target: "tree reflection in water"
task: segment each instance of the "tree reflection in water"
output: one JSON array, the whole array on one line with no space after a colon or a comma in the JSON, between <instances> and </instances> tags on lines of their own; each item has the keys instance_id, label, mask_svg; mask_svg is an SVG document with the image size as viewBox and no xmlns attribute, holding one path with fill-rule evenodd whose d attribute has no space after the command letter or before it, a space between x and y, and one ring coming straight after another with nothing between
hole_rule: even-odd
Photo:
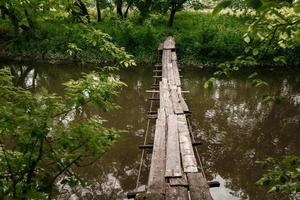
<instances>
[{"instance_id":1,"label":"tree reflection in water","mask_svg":"<svg viewBox=\"0 0 300 200\"><path fill-rule=\"evenodd\" d=\"M240 199L263 200L283 200L288 198L275 194L267 194L266 190L256 187L255 183L262 174L264 169L255 162L270 156L277 157L287 154L300 154L300 137L299 133L300 127L300 81L299 72L286 70L279 73L268 71L263 72L262 78L268 81L269 87L254 88L246 79L248 73L242 73L227 80L218 81L214 89L210 92L202 88L203 84L212 73L205 70L196 69L186 67L182 71L184 88L191 91L186 97L190 108L193 113L191 119L195 134L205 144L199 147L207 176L210 180L214 179L220 181L222 187L211 189L215 200L231 200ZM94 114L98 114L108 120L107 126L128 130L120 139L107 153L91 166L74 169L78 172L79 176L88 180L87 186L71 190L67 187L62 188L66 193L62 194L61 199L123 199L125 192L134 190L140 156L140 152L137 146L142 143L146 125L146 116L149 104L146 100L148 96L144 91L149 88L152 83L152 67L142 67L120 71L120 79L129 85L120 91L120 96L115 100L123 108L109 113L102 113L94 107L84 108L83 116L87 117ZM64 92L62 83L71 79L79 79L81 72L92 69L85 67L43 65L38 67L30 65L10 65L15 84L29 89L38 93L43 86L50 91L62 95ZM270 94L283 96L282 104L266 104L261 101L262 97ZM150 159L150 154L147 154L147 160L142 175L142 184L147 183L147 176Z\"/></svg>"},{"instance_id":2,"label":"tree reflection in water","mask_svg":"<svg viewBox=\"0 0 300 200\"><path fill-rule=\"evenodd\" d=\"M202 153L205 169L211 179L219 179L227 181L222 187L230 188L233 196L239 197L239 199L286 199L280 195L267 194L265 190L256 187L255 183L263 173L263 168L255 162L270 156L277 157L288 154L300 154L300 149L299 145L300 138L299 134L300 126L300 103L298 100L300 96L300 82L298 77L292 72L283 75L273 73L262 76L269 81L270 87L258 88L254 87L244 79L239 77L234 77L230 80L222 80L217 83L212 91L203 90L201 86L208 76L201 79L195 79L195 72L191 75L188 71L183 83L185 83L191 91L189 99L193 115L192 122L198 137L204 140L205 145L199 148ZM272 104L262 103L262 96L278 94L284 98L280 105ZM233 197L222 193L222 189L211 189L215 199L234 199Z\"/></svg>"}]
</instances>

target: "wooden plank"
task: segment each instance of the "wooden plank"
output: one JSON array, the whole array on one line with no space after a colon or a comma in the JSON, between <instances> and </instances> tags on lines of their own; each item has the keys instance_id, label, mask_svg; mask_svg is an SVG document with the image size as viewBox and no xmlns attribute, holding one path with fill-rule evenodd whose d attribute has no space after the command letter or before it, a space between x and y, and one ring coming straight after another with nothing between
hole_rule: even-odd
<instances>
[{"instance_id":1,"label":"wooden plank","mask_svg":"<svg viewBox=\"0 0 300 200\"><path fill-rule=\"evenodd\" d=\"M177 118L178 130L180 147L182 162L183 167L183 171L187 173L190 172L198 172L197 163L195 157L191 140L185 115L178 115Z\"/></svg>"},{"instance_id":2,"label":"wooden plank","mask_svg":"<svg viewBox=\"0 0 300 200\"><path fill-rule=\"evenodd\" d=\"M163 83L161 80L159 83L160 94L159 92L160 106L160 108L163 109L164 107L164 94L163 87Z\"/></svg>"},{"instance_id":3,"label":"wooden plank","mask_svg":"<svg viewBox=\"0 0 300 200\"><path fill-rule=\"evenodd\" d=\"M171 49L171 50L175 49L175 39L174 38L169 36L169 38L168 36L164 42L164 49Z\"/></svg>"},{"instance_id":4,"label":"wooden plank","mask_svg":"<svg viewBox=\"0 0 300 200\"><path fill-rule=\"evenodd\" d=\"M180 76L178 68L177 63L176 61L172 61L173 69L174 76L175 78L175 82L177 86L181 86L181 83Z\"/></svg>"},{"instance_id":5,"label":"wooden plank","mask_svg":"<svg viewBox=\"0 0 300 200\"><path fill-rule=\"evenodd\" d=\"M180 103L180 102L177 92L177 87L173 86L174 87L170 86L170 91L172 103L174 112L177 114L183 114L184 112Z\"/></svg>"},{"instance_id":6,"label":"wooden plank","mask_svg":"<svg viewBox=\"0 0 300 200\"><path fill-rule=\"evenodd\" d=\"M172 102L170 97L170 93L168 87L167 79L163 78L162 79L162 89L161 87L162 96L161 101L165 101L161 104L165 107L163 107L165 110L167 114L173 114L174 112Z\"/></svg>"},{"instance_id":7,"label":"wooden plank","mask_svg":"<svg viewBox=\"0 0 300 200\"><path fill-rule=\"evenodd\" d=\"M167 66L167 73L168 81L170 85L175 85L175 79L173 70L173 66L172 63L168 63Z\"/></svg>"},{"instance_id":8,"label":"wooden plank","mask_svg":"<svg viewBox=\"0 0 300 200\"><path fill-rule=\"evenodd\" d=\"M189 199L188 195L188 191L186 187L180 186L173 186L167 185L166 188L166 195L165 199L168 200L187 200Z\"/></svg>"},{"instance_id":9,"label":"wooden plank","mask_svg":"<svg viewBox=\"0 0 300 200\"><path fill-rule=\"evenodd\" d=\"M166 162L166 166L165 177L181 177L182 175L181 162L180 157L179 140L178 136L177 119L177 115L172 114L168 116L167 123L167 133Z\"/></svg>"},{"instance_id":10,"label":"wooden plank","mask_svg":"<svg viewBox=\"0 0 300 200\"><path fill-rule=\"evenodd\" d=\"M187 173L188 180L189 186L190 195L192 200L213 200L213 199L209 191L209 187L206 180L201 173Z\"/></svg>"},{"instance_id":11,"label":"wooden plank","mask_svg":"<svg viewBox=\"0 0 300 200\"><path fill-rule=\"evenodd\" d=\"M189 112L189 109L182 95L183 91L182 92L181 87L177 87L177 91L178 97L180 101L180 103L184 112Z\"/></svg>"},{"instance_id":12,"label":"wooden plank","mask_svg":"<svg viewBox=\"0 0 300 200\"><path fill-rule=\"evenodd\" d=\"M166 117L164 109L159 109L158 112L158 118L156 121L156 126L154 138L154 143L152 155L151 164L148 182L148 188L147 192L150 193L165 193L165 180L164 176L165 172L165 155L166 145L165 141L166 137Z\"/></svg>"},{"instance_id":13,"label":"wooden plank","mask_svg":"<svg viewBox=\"0 0 300 200\"><path fill-rule=\"evenodd\" d=\"M172 186L188 186L188 183L186 173L184 173L183 172L182 177L174 178L169 178L169 184Z\"/></svg>"},{"instance_id":14,"label":"wooden plank","mask_svg":"<svg viewBox=\"0 0 300 200\"><path fill-rule=\"evenodd\" d=\"M172 52L172 56L171 54L172 58L172 61L177 61L177 57L176 52Z\"/></svg>"},{"instance_id":15,"label":"wooden plank","mask_svg":"<svg viewBox=\"0 0 300 200\"><path fill-rule=\"evenodd\" d=\"M163 78L167 78L167 62L168 64L167 60L168 54L167 56L168 52L169 51L164 50L163 52L162 59L162 76Z\"/></svg>"}]
</instances>

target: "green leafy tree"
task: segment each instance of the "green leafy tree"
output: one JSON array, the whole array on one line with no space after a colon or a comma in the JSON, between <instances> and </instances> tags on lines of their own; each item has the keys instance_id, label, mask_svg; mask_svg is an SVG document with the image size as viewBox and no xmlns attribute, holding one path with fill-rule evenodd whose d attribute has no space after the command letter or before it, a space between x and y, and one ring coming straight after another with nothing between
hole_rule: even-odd
<instances>
[{"instance_id":1,"label":"green leafy tree","mask_svg":"<svg viewBox=\"0 0 300 200\"><path fill-rule=\"evenodd\" d=\"M269 158L263 161L258 162L261 163L269 168L267 172L256 183L258 186L262 186L269 187L269 192L279 192L286 193L290 195L295 196L300 193L300 157L298 156L287 156L280 160L277 160L273 158Z\"/></svg>"},{"instance_id":2,"label":"green leafy tree","mask_svg":"<svg viewBox=\"0 0 300 200\"><path fill-rule=\"evenodd\" d=\"M291 56L300 53L300 31L299 2L287 1L274 1L247 0L238 2L244 5L247 9L251 9L255 13L253 20L249 22L248 30L244 35L243 39L245 46L244 52L233 61L228 61L219 65L219 69L215 74L216 77L224 76L228 77L243 66L250 66L257 65L262 62L272 62L282 64L298 64L300 61L298 56ZM214 14L218 13L223 9L234 5L236 1L226 0L219 3L215 8L213 12ZM251 75L249 78L255 81L254 85L258 86L265 85L262 81L257 78L253 79ZM267 57L267 55L272 55L272 57ZM289 63L286 61L290 58Z\"/></svg>"},{"instance_id":3,"label":"green leafy tree","mask_svg":"<svg viewBox=\"0 0 300 200\"><path fill-rule=\"evenodd\" d=\"M170 11L169 19L168 22L168 26L173 26L174 21L176 12L182 9L183 9L184 3L188 2L186 1L188 0L167 0L167 4Z\"/></svg>"},{"instance_id":4,"label":"green leafy tree","mask_svg":"<svg viewBox=\"0 0 300 200\"><path fill-rule=\"evenodd\" d=\"M117 137L117 131L113 129L108 129L103 126L103 121L99 116L85 117L83 111L84 107L90 104L97 104L104 112L117 107L113 102L113 97L117 94L116 89L125 85L113 77L101 72L93 72L89 74L85 74L82 79L76 81L72 80L65 84L66 88L66 96L63 98L54 94L50 94L45 90L40 94L35 95L21 88L13 86L12 79L9 69L5 68L0 70L0 98L1 102L0 111L0 129L1 139L0 158L1 162L0 167L0 195L2 198L15 199L43 199L50 198L55 190L55 183L64 173L68 176L63 180L73 186L78 180L75 175L70 168L74 165L79 165L84 158L91 156L101 156L113 142Z\"/></svg>"},{"instance_id":5,"label":"green leafy tree","mask_svg":"<svg viewBox=\"0 0 300 200\"><path fill-rule=\"evenodd\" d=\"M97 20L99 23L102 19L101 13L101 9L111 8L112 7L112 3L110 1L106 0L95 0L97 13Z\"/></svg>"},{"instance_id":6,"label":"green leafy tree","mask_svg":"<svg viewBox=\"0 0 300 200\"><path fill-rule=\"evenodd\" d=\"M0 69L0 162L0 199L50 199L54 196L58 189L55 184L58 180L73 186L83 183L72 170L72 166L78 165L87 158L101 156L113 143L118 136L119 131L113 129L105 128L103 119L98 116L85 116L84 110L87 106L96 105L104 112L118 107L113 101L118 89L125 85L111 74L112 70L117 70L121 67L127 67L135 64L132 56L127 54L123 48L119 48L112 43L110 36L87 25L79 24L75 27L65 27L73 33L75 29L85 42L82 46L75 43L69 43L67 52L74 58L87 47L95 50L113 58L115 64L111 67L106 67L100 72L95 71L88 74L84 74L82 78L76 81L72 80L65 84L66 92L64 97L49 93L45 90L38 94L33 94L26 90L13 85L10 71L6 68Z\"/></svg>"},{"instance_id":7,"label":"green leafy tree","mask_svg":"<svg viewBox=\"0 0 300 200\"><path fill-rule=\"evenodd\" d=\"M40 1L34 0L11 0L7 1L3 0L0 0L0 8L3 15L3 16L7 16L14 28L14 29L16 36L19 32L19 29L22 29L26 31L32 29L36 28L37 24L35 20L38 16L38 13L45 9L45 5L49 2L45 0Z\"/></svg>"},{"instance_id":8,"label":"green leafy tree","mask_svg":"<svg viewBox=\"0 0 300 200\"><path fill-rule=\"evenodd\" d=\"M228 77L243 66L249 66L256 65L266 59L267 52L272 58L275 63L286 64L290 63L299 64L299 59L298 55L300 44L300 2L291 0L287 1L277 1L273 0L269 1L255 0L238 1L238 2L247 8L254 10L255 18L251 22L243 38L245 45L245 49L241 56L237 57L234 61L229 61L218 65L219 69L215 74L216 77L223 76ZM277 160L270 158L262 162L268 165L271 169L267 171L257 183L257 185L270 187L269 192L278 192L287 193L290 195L299 195L300 187L300 178L299 174L300 170L299 165L300 161L299 156L292 155L286 157L281 160ZM232 6L236 1L226 0L219 3L215 8L213 13L218 13L224 8ZM252 73L249 78L255 86L258 86L269 85L257 77L257 73ZM276 96L267 96L263 100L280 103L280 97ZM210 78L203 86L210 89L213 85L214 78ZM292 52L296 57L294 61L290 60L288 62L287 52Z\"/></svg>"}]
</instances>

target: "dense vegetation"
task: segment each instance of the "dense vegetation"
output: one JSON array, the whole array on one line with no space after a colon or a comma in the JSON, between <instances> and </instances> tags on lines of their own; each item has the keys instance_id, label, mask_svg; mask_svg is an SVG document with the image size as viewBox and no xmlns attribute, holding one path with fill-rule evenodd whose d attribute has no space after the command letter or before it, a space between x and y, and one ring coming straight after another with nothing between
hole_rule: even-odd
<instances>
[{"instance_id":1,"label":"dense vegetation","mask_svg":"<svg viewBox=\"0 0 300 200\"><path fill-rule=\"evenodd\" d=\"M110 19L102 23L93 22L89 26L96 30L101 30L112 36L114 42L120 46L125 47L126 51L134 55L136 60L142 62L154 62L156 58L156 49L161 41L167 36L171 34L175 36L181 61L185 63L208 63L221 62L229 59L233 59L240 54L243 49L242 37L246 29L243 19L227 16L212 16L208 14L181 12L176 16L176 22L172 28L166 26L167 17L153 16L147 20L143 25L136 22L134 17L130 20L123 21ZM41 60L42 59L74 59L67 52L69 43L75 44L84 51L77 52L76 60L99 62L109 59L106 55L100 54L92 48L88 48L86 39L82 37L85 31L85 25L79 24L71 24L67 21L62 19L51 21L43 22L37 30L32 33L19 35L12 44L5 46L2 53L7 53L14 57L18 56L29 57ZM8 23L5 27L9 28Z\"/></svg>"},{"instance_id":2,"label":"dense vegetation","mask_svg":"<svg viewBox=\"0 0 300 200\"><path fill-rule=\"evenodd\" d=\"M116 1L115 5L110 2L100 1L98 5L91 1L76 1L56 3L49 1L31 1L21 3L11 2L11 6L5 2L2 7L6 7L12 13L16 15L15 20L2 9L4 16L0 22L0 44L1 48L0 55L16 59L32 59L50 62L61 61L65 62L74 60L86 62L99 62L112 61L107 54L100 53L93 48L93 32L99 31L110 35L114 43L125 48L127 52L135 56L135 60L139 62L155 62L157 45L167 36L172 35L176 37L178 52L181 62L187 64L208 64L219 63L231 60L242 54L247 44L243 39L249 25L255 21L254 15L237 12L219 15L198 11L179 11L183 8L176 8L177 13L174 17L175 22L170 23L170 9L173 1L126 1L122 2L122 10L118 9L120 1ZM269 48L263 55L257 59L260 63L274 63L273 58L282 54L287 55L290 65L299 63L297 55L300 49L298 44L291 49L283 51L275 48ZM200 6L193 1L185 1L185 6L189 9ZM254 45L262 43L257 35L252 35ZM25 4L28 13L17 7ZM34 13L33 8L40 9ZM273 45L273 43L268 44L266 40L267 46ZM84 5L83 9L78 5ZM99 5L101 10L97 12ZM74 52L70 55L70 49ZM87 38L86 32L90 33Z\"/></svg>"}]
</instances>

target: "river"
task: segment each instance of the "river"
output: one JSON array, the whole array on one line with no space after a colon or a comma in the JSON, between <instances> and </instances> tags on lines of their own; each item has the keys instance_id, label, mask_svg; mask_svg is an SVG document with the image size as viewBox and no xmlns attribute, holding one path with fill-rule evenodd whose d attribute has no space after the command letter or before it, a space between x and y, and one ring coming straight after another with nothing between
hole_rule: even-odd
<instances>
[{"instance_id":1,"label":"river","mask_svg":"<svg viewBox=\"0 0 300 200\"><path fill-rule=\"evenodd\" d=\"M194 133L198 141L204 142L201 146L197 147L201 155L208 180L216 180L221 183L221 187L210 189L214 200L283 200L287 198L277 194L269 194L266 189L258 188L255 184L265 169L255 161L271 157L279 158L283 155L294 154L300 155L300 73L296 70L260 70L260 77L268 82L270 86L255 87L247 80L248 72L241 72L225 80L218 80L214 88L210 91L203 88L203 84L212 74L212 70L206 70L185 65L182 69L182 75L183 89L191 91L186 96L187 102L192 112L191 120ZM116 101L122 108L108 113L98 113L97 109L86 110L87 113L97 113L107 120L106 126L127 130L108 152L91 166L75 169L81 177L87 179L87 185L82 188L71 189L67 187L62 188L61 199L124 199L126 193L135 187L141 153L138 147L143 141L147 121L146 117L150 102L146 99L150 96L144 91L150 88L153 81L153 68L149 65L141 65L134 68L124 69L119 72L120 79L126 83L127 87L122 88ZM38 93L43 87L60 95L64 94L62 83L72 79L78 79L82 73L93 69L93 67L70 65L53 65L26 63L2 63L0 66L9 66L15 70L16 76L14 80L16 84ZM147 153L146 160L144 164L141 179L141 186L147 182L147 175L149 168L151 154ZM282 95L282 102L278 104L261 102L264 95Z\"/></svg>"}]
</instances>

